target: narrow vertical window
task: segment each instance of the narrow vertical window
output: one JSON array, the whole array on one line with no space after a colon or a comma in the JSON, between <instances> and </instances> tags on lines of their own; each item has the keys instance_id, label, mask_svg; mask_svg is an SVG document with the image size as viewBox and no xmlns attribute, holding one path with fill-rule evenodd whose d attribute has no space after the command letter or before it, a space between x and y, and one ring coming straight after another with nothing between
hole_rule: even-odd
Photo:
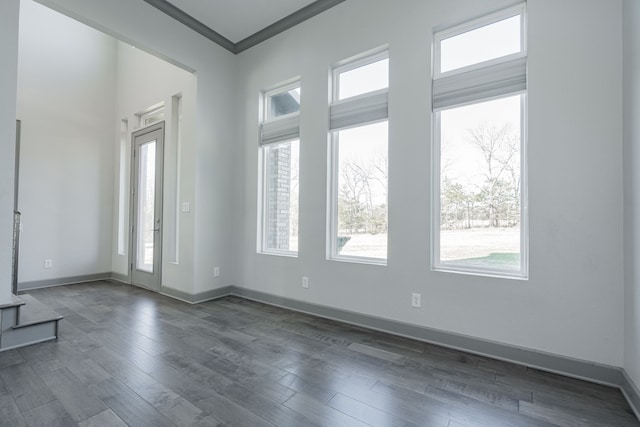
<instances>
[{"instance_id":1,"label":"narrow vertical window","mask_svg":"<svg viewBox=\"0 0 640 427\"><path fill-rule=\"evenodd\" d=\"M299 137L300 83L296 82L263 93L263 118L261 126L260 149L261 188L260 195L261 213L259 243L259 252L283 255L296 256L298 251L298 210L299 188Z\"/></svg>"},{"instance_id":2,"label":"narrow vertical window","mask_svg":"<svg viewBox=\"0 0 640 427\"><path fill-rule=\"evenodd\" d=\"M164 197L163 202L166 207L164 218L163 238L165 243L166 251L166 261L175 264L179 264L180 220L181 211L180 192L180 171L182 136L182 117L183 105L182 94L176 94L171 97L171 102L168 115L170 116L169 137L165 141L165 150L164 165L165 169L164 192Z\"/></svg>"},{"instance_id":3,"label":"narrow vertical window","mask_svg":"<svg viewBox=\"0 0 640 427\"><path fill-rule=\"evenodd\" d=\"M129 123L127 119L121 119L120 124L119 159L118 166L118 233L117 237L118 255L126 255L126 249L128 245L127 222L127 216L128 208L127 204L128 186L127 174L128 164L128 154L130 150L128 142L129 140Z\"/></svg>"},{"instance_id":4,"label":"narrow vertical window","mask_svg":"<svg viewBox=\"0 0 640 427\"><path fill-rule=\"evenodd\" d=\"M388 51L384 50L342 62L333 69L333 93L330 108L330 145L329 174L330 184L328 226L328 259L377 264L386 264L387 256L388 210L388 108L389 64Z\"/></svg>"},{"instance_id":5,"label":"narrow vertical window","mask_svg":"<svg viewBox=\"0 0 640 427\"><path fill-rule=\"evenodd\" d=\"M525 6L521 5L435 34L435 63L433 85L434 136L433 267L438 270L511 277L526 278L528 273L527 248L525 117L527 80L526 71Z\"/></svg>"}]
</instances>

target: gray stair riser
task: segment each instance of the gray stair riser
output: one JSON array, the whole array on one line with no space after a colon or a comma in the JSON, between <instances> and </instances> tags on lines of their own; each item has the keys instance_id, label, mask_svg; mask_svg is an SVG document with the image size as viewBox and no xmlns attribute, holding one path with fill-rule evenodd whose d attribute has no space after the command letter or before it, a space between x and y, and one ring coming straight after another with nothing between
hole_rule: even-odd
<instances>
[{"instance_id":1,"label":"gray stair riser","mask_svg":"<svg viewBox=\"0 0 640 427\"><path fill-rule=\"evenodd\" d=\"M5 329L0 336L0 351L4 351L10 349L38 343L46 341L57 339L57 320L53 321L36 324L14 329Z\"/></svg>"},{"instance_id":2,"label":"gray stair riser","mask_svg":"<svg viewBox=\"0 0 640 427\"><path fill-rule=\"evenodd\" d=\"M2 332L10 329L17 324L18 319L19 307L17 306L15 307L4 308L0 312L0 324Z\"/></svg>"}]
</instances>

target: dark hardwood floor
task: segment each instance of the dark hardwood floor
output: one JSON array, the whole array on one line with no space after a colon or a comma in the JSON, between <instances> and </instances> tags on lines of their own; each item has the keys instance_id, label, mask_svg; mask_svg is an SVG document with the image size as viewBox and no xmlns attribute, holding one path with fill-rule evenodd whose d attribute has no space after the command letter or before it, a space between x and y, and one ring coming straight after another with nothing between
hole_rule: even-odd
<instances>
[{"instance_id":1,"label":"dark hardwood floor","mask_svg":"<svg viewBox=\"0 0 640 427\"><path fill-rule=\"evenodd\" d=\"M192 306L138 288L102 282L36 290L29 293L65 317L60 324L60 340L0 353L0 426L156 426L381 426L640 426L619 390L356 327L232 297Z\"/></svg>"}]
</instances>

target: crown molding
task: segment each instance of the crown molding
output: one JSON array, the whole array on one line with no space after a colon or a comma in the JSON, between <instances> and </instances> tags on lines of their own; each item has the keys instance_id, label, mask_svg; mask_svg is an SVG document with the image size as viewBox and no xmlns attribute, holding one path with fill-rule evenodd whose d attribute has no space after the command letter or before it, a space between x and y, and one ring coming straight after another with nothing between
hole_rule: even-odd
<instances>
[{"instance_id":1,"label":"crown molding","mask_svg":"<svg viewBox=\"0 0 640 427\"><path fill-rule=\"evenodd\" d=\"M213 42L224 48L234 54L238 54L267 40L345 1L346 0L317 0L312 3L236 43L233 42L195 18L166 0L144 0L145 2Z\"/></svg>"},{"instance_id":2,"label":"crown molding","mask_svg":"<svg viewBox=\"0 0 640 427\"><path fill-rule=\"evenodd\" d=\"M143 0L147 3L203 36L231 52L235 54L236 45L232 42L206 25L167 1L168 0Z\"/></svg>"}]
</instances>

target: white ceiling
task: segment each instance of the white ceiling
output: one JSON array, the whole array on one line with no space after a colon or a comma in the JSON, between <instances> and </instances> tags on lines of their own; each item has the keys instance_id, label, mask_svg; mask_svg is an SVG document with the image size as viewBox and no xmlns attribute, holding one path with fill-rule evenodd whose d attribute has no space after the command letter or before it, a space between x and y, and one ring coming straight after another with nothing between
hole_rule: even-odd
<instances>
[{"instance_id":1,"label":"white ceiling","mask_svg":"<svg viewBox=\"0 0 640 427\"><path fill-rule=\"evenodd\" d=\"M231 41L236 43L310 4L315 0L168 0L175 6Z\"/></svg>"}]
</instances>

